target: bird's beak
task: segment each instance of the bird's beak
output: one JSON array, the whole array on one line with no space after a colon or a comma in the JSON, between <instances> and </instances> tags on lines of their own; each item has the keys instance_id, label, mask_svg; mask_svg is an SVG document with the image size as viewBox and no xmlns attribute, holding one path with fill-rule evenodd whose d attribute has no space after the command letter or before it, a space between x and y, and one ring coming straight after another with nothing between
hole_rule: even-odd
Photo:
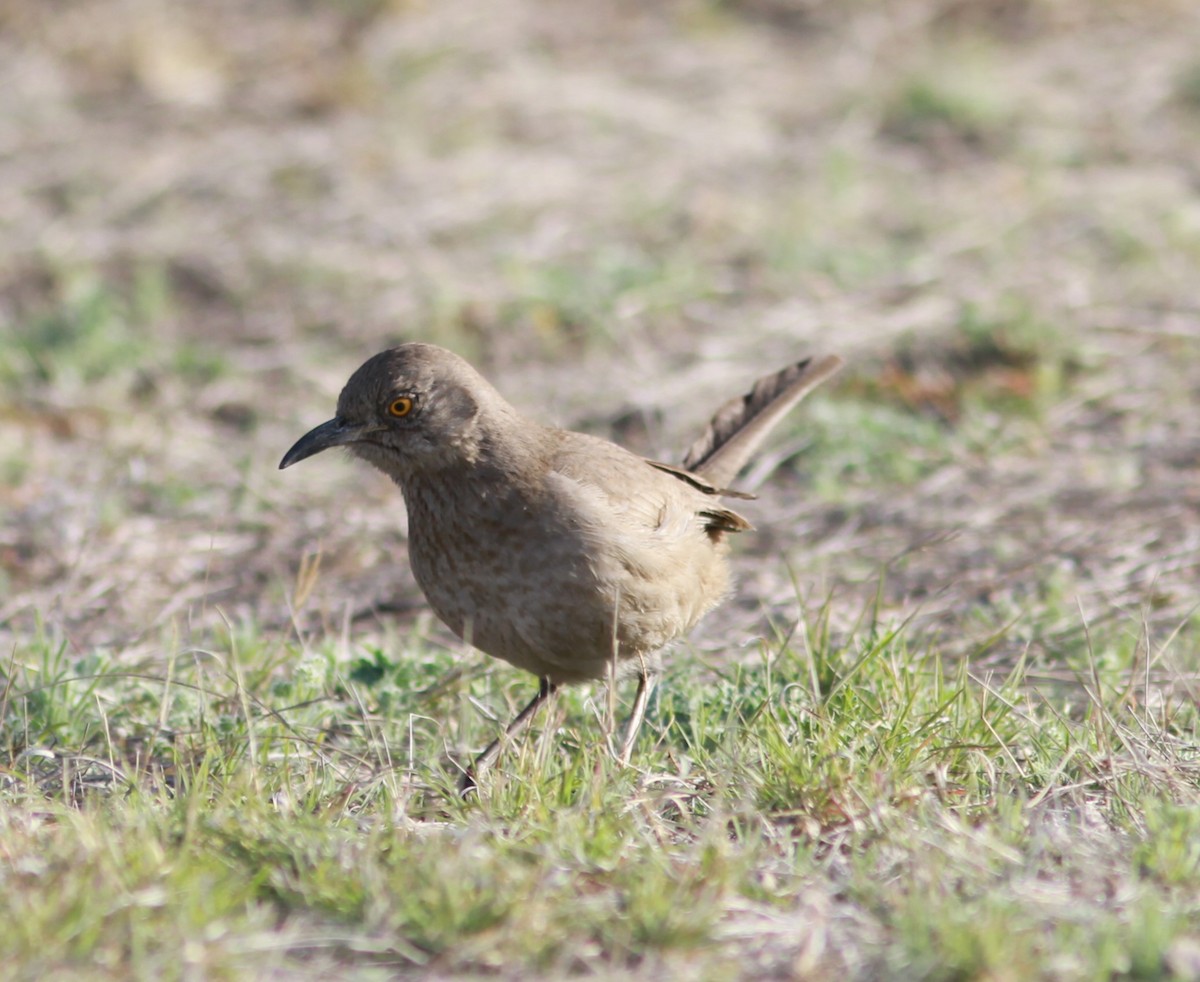
<instances>
[{"instance_id":1,"label":"bird's beak","mask_svg":"<svg viewBox=\"0 0 1200 982\"><path fill-rule=\"evenodd\" d=\"M360 439L367 428L362 424L351 422L338 417L321 424L310 431L298 440L284 456L278 466L281 470L331 447L347 445Z\"/></svg>"}]
</instances>

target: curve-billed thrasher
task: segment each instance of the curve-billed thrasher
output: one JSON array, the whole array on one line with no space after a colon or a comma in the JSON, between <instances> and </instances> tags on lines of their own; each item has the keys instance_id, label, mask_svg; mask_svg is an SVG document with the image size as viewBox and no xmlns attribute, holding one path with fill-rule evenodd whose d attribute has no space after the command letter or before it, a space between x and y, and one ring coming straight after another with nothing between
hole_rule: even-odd
<instances>
[{"instance_id":1,"label":"curve-billed thrasher","mask_svg":"<svg viewBox=\"0 0 1200 982\"><path fill-rule=\"evenodd\" d=\"M353 374L339 396L336 417L305 434L282 458L281 469L331 447L344 446L389 476L401 489L409 514L409 550L412 569L433 610L461 639L540 677L539 693L464 775L463 789L496 758L504 738L520 731L559 684L606 678L613 667L638 675L639 685L619 759L627 763L644 713L660 648L684 634L728 592L726 533L751 529L745 518L720 504L719 497L752 497L725 489L771 429L808 391L842 366L837 356L805 360L759 380L748 395L726 402L678 467L650 461L603 439L546 426L523 417L463 359L434 345L409 343L374 356Z\"/></svg>"}]
</instances>

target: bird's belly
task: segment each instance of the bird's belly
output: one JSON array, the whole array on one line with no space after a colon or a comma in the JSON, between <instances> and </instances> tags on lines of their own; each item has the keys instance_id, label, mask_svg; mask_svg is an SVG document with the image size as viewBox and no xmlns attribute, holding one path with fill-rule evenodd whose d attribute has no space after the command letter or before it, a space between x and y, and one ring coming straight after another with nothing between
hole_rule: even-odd
<instances>
[{"instance_id":1,"label":"bird's belly","mask_svg":"<svg viewBox=\"0 0 1200 982\"><path fill-rule=\"evenodd\" d=\"M484 652L559 683L603 678L614 664L650 659L658 649L686 632L725 593L727 580L724 563L712 555L714 547L701 537L683 547L639 551L635 560L622 550L606 549L572 529L536 527L496 529L483 523L454 529L423 529L417 521L410 523L410 555L414 574L434 611L459 636Z\"/></svg>"}]
</instances>

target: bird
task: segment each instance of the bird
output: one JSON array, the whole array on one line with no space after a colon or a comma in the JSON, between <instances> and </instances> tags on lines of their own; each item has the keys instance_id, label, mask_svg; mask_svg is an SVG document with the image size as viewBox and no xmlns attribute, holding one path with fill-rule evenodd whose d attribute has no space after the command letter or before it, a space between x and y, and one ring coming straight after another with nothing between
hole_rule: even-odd
<instances>
[{"instance_id":1,"label":"bird","mask_svg":"<svg viewBox=\"0 0 1200 982\"><path fill-rule=\"evenodd\" d=\"M282 456L281 470L330 448L343 447L397 484L408 513L408 551L412 571L432 610L458 637L479 650L538 676L539 691L498 737L463 770L459 789L465 794L560 686L635 675L638 686L617 760L628 766L660 666L660 651L685 634L730 592L729 536L752 529L751 523L722 500L754 497L728 487L774 426L811 390L843 367L838 355L805 359L759 379L748 393L720 404L708 426L676 466L645 458L602 438L543 424L523 415L462 357L434 344L409 342L373 355L353 373L339 395L335 416L306 433Z\"/></svg>"}]
</instances>

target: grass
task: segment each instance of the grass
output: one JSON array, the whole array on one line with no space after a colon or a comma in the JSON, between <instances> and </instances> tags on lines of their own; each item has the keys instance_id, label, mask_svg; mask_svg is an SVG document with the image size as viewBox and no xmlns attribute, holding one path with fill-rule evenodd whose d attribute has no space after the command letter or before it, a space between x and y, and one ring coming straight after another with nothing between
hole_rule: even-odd
<instances>
[{"instance_id":1,"label":"grass","mask_svg":"<svg viewBox=\"0 0 1200 982\"><path fill-rule=\"evenodd\" d=\"M49 637L17 646L1 677L5 755L0 851L5 857L0 956L28 979L83 972L248 977L267 972L512 972L552 975L606 964L611 971L727 975L799 965L811 976L1164 978L1189 949L1200 902L1200 852L1195 843L1197 711L1186 696L1146 702L1165 662L1194 665L1197 652L1184 634L1145 649L1124 641L1130 623L1081 642L1083 654L999 668L986 655L950 662L909 644L907 628L867 623L839 638L817 620L734 666L678 657L659 692L632 769L620 769L605 749L606 707L597 693L565 692L541 730L508 750L481 795L463 802L452 790L460 760L496 730L476 706L501 719L527 694L529 680L505 669L453 675L453 658L412 638L385 637L370 649L317 639L302 650L284 637L250 629L185 650L164 641L169 672L115 667L101 652L77 660Z\"/></svg>"},{"instance_id":2,"label":"grass","mask_svg":"<svg viewBox=\"0 0 1200 982\"><path fill-rule=\"evenodd\" d=\"M952 43L939 46L933 63L900 78L883 105L883 131L898 141L936 147L942 153L950 143L960 152L1003 140L1016 112L1005 86L1001 83L994 64L998 53L981 46L977 41L959 48Z\"/></svg>"},{"instance_id":3,"label":"grass","mask_svg":"<svg viewBox=\"0 0 1200 982\"><path fill-rule=\"evenodd\" d=\"M94 270L63 271L50 288L51 303L21 320L12 337L0 351L0 380L13 387L53 384L72 387L91 386L115 374L123 374L148 351L147 325L157 319L166 303L161 278L153 272L139 271L128 290L118 290Z\"/></svg>"},{"instance_id":4,"label":"grass","mask_svg":"<svg viewBox=\"0 0 1200 982\"><path fill-rule=\"evenodd\" d=\"M704 299L712 290L710 279L699 265L682 259L666 263L637 249L613 250L596 255L586 266L540 264L535 266L513 264L508 272L514 298L500 316L504 325L529 324L549 353L567 344L620 343L621 326L637 316L678 316L679 309L689 303Z\"/></svg>"}]
</instances>

